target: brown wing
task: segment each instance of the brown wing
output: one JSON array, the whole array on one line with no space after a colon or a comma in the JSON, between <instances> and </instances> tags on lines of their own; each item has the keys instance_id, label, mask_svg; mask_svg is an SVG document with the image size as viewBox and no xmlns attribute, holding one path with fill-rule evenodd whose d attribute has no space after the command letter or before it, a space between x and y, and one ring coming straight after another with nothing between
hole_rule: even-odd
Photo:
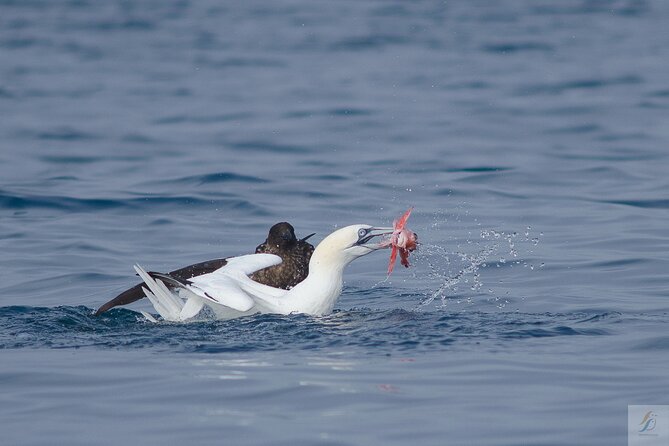
<instances>
[{"instance_id":1,"label":"brown wing","mask_svg":"<svg viewBox=\"0 0 669 446\"><path fill-rule=\"evenodd\" d=\"M215 259L187 266L170 272L169 275L182 283L196 276L212 272L222 267L227 263L227 259ZM144 297L144 293L142 289L143 284L138 284L121 293L113 299L101 306L95 313L95 316L105 312L114 307L121 305L126 305L134 302Z\"/></svg>"},{"instance_id":2,"label":"brown wing","mask_svg":"<svg viewBox=\"0 0 669 446\"><path fill-rule=\"evenodd\" d=\"M227 259L224 258L220 259L215 259L195 264L170 272L169 275L181 282L183 282L194 277L212 272L222 267L227 264Z\"/></svg>"}]
</instances>

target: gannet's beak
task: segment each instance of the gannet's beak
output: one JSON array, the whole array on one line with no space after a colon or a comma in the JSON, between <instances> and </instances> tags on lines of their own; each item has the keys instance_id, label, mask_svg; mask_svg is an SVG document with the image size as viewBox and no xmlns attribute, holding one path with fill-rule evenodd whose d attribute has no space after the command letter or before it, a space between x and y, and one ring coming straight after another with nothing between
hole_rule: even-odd
<instances>
[{"instance_id":1,"label":"gannet's beak","mask_svg":"<svg viewBox=\"0 0 669 446\"><path fill-rule=\"evenodd\" d=\"M356 245L364 247L373 250L381 249L390 246L390 240L379 240L372 243L371 241L375 240L376 237L380 237L390 235L394 232L394 228L390 227L383 228L370 228L364 236L359 239Z\"/></svg>"}]
</instances>

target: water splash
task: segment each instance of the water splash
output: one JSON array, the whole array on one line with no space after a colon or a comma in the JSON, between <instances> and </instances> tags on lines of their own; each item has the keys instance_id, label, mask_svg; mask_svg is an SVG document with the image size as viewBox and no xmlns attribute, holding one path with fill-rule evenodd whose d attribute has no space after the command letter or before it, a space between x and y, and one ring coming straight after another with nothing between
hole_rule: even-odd
<instances>
[{"instance_id":1,"label":"water splash","mask_svg":"<svg viewBox=\"0 0 669 446\"><path fill-rule=\"evenodd\" d=\"M536 267L520 255L533 254L533 247L537 246L543 233L535 237L529 225L522 234L516 231L511 232L492 229L481 229L478 241L470 238L463 244L458 244L458 251L450 251L438 245L426 244L421 245L416 261L425 261L428 271L426 279L437 284L435 288L431 288L415 307L415 311L422 309L436 301L440 301L440 307L445 307L450 302L473 304L475 295L483 295L484 282L482 278L482 269L492 266L499 268L521 266L533 271ZM486 299L502 310L509 302L507 297L499 296L492 287L488 287ZM476 250L472 253L470 247ZM464 287L465 293L460 292ZM540 267L545 265L541 262Z\"/></svg>"}]
</instances>

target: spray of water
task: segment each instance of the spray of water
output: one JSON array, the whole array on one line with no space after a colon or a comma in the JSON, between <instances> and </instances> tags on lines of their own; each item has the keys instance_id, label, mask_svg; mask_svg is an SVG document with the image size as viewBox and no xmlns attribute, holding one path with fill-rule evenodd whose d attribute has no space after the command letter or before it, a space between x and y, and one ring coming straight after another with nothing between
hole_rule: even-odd
<instances>
[{"instance_id":1,"label":"spray of water","mask_svg":"<svg viewBox=\"0 0 669 446\"><path fill-rule=\"evenodd\" d=\"M484 281L481 270L488 267L519 266L534 270L535 265L522 258L526 254L532 254L534 246L538 245L541 238L532 234L531 227L527 227L525 231L521 233L514 231L503 231L491 229L481 229L479 239L469 238L464 243L459 244L456 251L450 251L440 246L429 244L422 244L415 261L424 263L427 268L418 268L414 271L427 270L427 274L415 272L423 277L416 277L436 284L436 288L431 287L415 308L420 310L436 302L440 302L440 307L444 307L451 301L473 303L475 295L481 295L481 291L484 287ZM499 296L493 288L488 288L487 299L495 303L498 308L503 308L509 303L508 298ZM466 291L462 294L463 287Z\"/></svg>"}]
</instances>

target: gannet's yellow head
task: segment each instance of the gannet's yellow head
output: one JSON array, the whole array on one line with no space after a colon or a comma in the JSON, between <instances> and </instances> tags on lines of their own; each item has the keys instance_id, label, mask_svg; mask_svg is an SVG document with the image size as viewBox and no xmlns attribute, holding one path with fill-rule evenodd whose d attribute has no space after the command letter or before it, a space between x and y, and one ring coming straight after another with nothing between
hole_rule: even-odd
<instances>
[{"instance_id":1,"label":"gannet's yellow head","mask_svg":"<svg viewBox=\"0 0 669 446\"><path fill-rule=\"evenodd\" d=\"M377 239L377 237L392 234L394 228L379 228L364 224L357 224L338 229L329 235L318 244L312 256L310 263L310 270L315 267L323 266L329 268L343 269L349 263L359 257L363 256L372 252L389 246L388 243Z\"/></svg>"}]
</instances>

